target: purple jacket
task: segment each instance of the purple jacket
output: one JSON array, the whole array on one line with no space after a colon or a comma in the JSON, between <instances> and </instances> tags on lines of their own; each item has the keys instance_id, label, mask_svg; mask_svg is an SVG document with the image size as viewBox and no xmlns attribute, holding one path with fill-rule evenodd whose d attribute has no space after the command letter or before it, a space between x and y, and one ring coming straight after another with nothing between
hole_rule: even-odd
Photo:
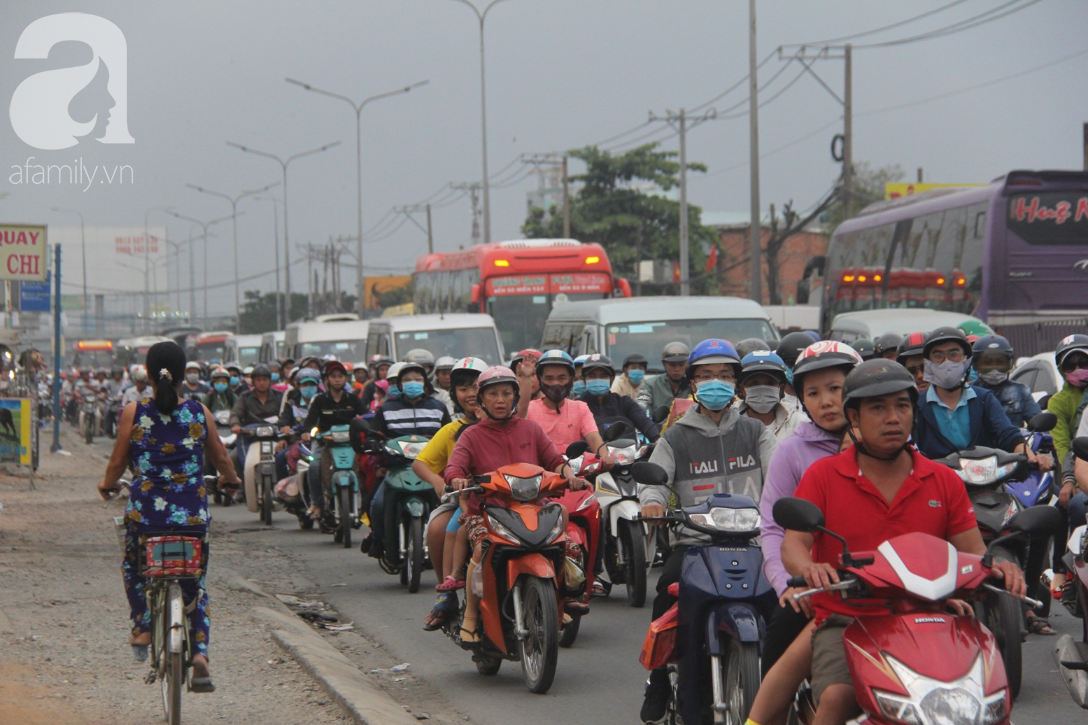
<instances>
[{"instance_id":1,"label":"purple jacket","mask_svg":"<svg viewBox=\"0 0 1088 725\"><path fill-rule=\"evenodd\" d=\"M767 470L760 502L761 524L761 538L764 561L763 571L779 596L787 589L788 574L781 560L781 546L785 531L773 521L773 504L781 498L793 496L805 471L818 460L839 453L841 444L840 437L825 430L806 419L799 425L794 433L779 442Z\"/></svg>"}]
</instances>

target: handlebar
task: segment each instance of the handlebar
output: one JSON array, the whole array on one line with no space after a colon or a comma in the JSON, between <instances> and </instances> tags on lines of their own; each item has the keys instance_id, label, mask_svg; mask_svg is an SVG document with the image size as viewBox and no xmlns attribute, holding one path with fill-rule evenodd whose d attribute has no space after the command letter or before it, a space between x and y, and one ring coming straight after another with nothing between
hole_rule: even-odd
<instances>
[{"instance_id":1,"label":"handlebar","mask_svg":"<svg viewBox=\"0 0 1088 725\"><path fill-rule=\"evenodd\" d=\"M791 598L796 601L809 597L821 592L842 591L849 589L858 583L857 578L845 578L838 582L826 588L811 588L796 594ZM796 578L795 576L791 581Z\"/></svg>"}]
</instances>

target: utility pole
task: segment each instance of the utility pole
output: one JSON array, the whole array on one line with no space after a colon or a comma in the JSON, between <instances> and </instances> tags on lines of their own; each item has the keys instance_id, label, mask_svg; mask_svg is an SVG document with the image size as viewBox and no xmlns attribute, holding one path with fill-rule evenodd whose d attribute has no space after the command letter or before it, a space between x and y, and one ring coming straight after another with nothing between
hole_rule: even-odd
<instances>
[{"instance_id":1,"label":"utility pole","mask_svg":"<svg viewBox=\"0 0 1088 725\"><path fill-rule=\"evenodd\" d=\"M1083 144L1084 152L1083 167L1085 171L1088 171L1088 123L1083 123Z\"/></svg>"},{"instance_id":2,"label":"utility pole","mask_svg":"<svg viewBox=\"0 0 1088 725\"><path fill-rule=\"evenodd\" d=\"M428 254L434 254L432 221L431 220L431 203L421 205L419 204L394 207L394 213L404 214L407 219L427 234ZM426 227L421 226L411 215L418 212L426 212Z\"/></svg>"},{"instance_id":3,"label":"utility pole","mask_svg":"<svg viewBox=\"0 0 1088 725\"><path fill-rule=\"evenodd\" d=\"M531 164L537 167L541 175L541 189L544 189L544 168L550 169L552 173L551 184L553 189L556 182L555 176L560 176L562 187L562 198L563 238L571 238L570 223L569 183L568 168L568 155L552 152L550 153L526 153L521 155L521 163Z\"/></svg>"},{"instance_id":4,"label":"utility pole","mask_svg":"<svg viewBox=\"0 0 1088 725\"><path fill-rule=\"evenodd\" d=\"M711 109L702 115L693 118L687 115L683 108L677 113L668 110L665 116L658 116L650 111L649 122L664 121L677 128L679 137L680 170L680 192L679 247L680 288L680 296L690 296L688 220L686 138L687 131L704 122L717 118L717 109Z\"/></svg>"},{"instance_id":5,"label":"utility pole","mask_svg":"<svg viewBox=\"0 0 1088 725\"><path fill-rule=\"evenodd\" d=\"M749 0L750 31L749 46L749 85L750 89L749 104L750 138L750 298L757 303L762 303L762 276L759 167L757 54L756 18L755 0Z\"/></svg>"},{"instance_id":6,"label":"utility pole","mask_svg":"<svg viewBox=\"0 0 1088 725\"><path fill-rule=\"evenodd\" d=\"M481 186L478 182L451 183L449 188L457 190L464 190L469 191L472 208L473 225L472 230L472 245L479 245L481 237L480 220L480 211L479 206L480 198L479 194Z\"/></svg>"},{"instance_id":7,"label":"utility pole","mask_svg":"<svg viewBox=\"0 0 1088 725\"><path fill-rule=\"evenodd\" d=\"M852 217L853 198L852 185L853 180L852 123L852 47L849 43L843 47L844 55L844 98L843 102L844 112L843 166L844 206L844 220Z\"/></svg>"}]
</instances>

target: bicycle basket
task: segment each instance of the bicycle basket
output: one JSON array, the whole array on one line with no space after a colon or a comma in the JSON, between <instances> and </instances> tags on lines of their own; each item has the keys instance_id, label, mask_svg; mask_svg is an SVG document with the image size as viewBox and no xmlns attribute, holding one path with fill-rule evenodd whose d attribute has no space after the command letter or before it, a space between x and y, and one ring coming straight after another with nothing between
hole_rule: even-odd
<instances>
[{"instance_id":1,"label":"bicycle basket","mask_svg":"<svg viewBox=\"0 0 1088 725\"><path fill-rule=\"evenodd\" d=\"M148 577L161 578L198 578L202 572L202 541L197 538L178 536L156 536L146 539L146 564L143 574Z\"/></svg>"}]
</instances>

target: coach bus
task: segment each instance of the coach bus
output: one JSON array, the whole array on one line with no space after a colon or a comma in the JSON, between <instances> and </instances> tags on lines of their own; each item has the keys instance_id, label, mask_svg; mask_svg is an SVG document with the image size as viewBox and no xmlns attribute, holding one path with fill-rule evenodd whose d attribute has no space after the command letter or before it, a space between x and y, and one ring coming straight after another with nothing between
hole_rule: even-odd
<instances>
[{"instance_id":1,"label":"coach bus","mask_svg":"<svg viewBox=\"0 0 1088 725\"><path fill-rule=\"evenodd\" d=\"M630 297L630 285L626 280L614 278L606 253L600 245L568 239L530 239L509 241L474 246L459 252L425 255L417 261L414 282L414 309L416 314L455 312L487 313L493 317L508 355L540 344L545 323L554 305L580 300L602 299L615 296Z\"/></svg>"},{"instance_id":2,"label":"coach bus","mask_svg":"<svg viewBox=\"0 0 1088 725\"><path fill-rule=\"evenodd\" d=\"M923 308L975 315L1009 338L1020 356L1053 350L1060 338L1088 327L1088 297L1083 293L1088 283L1088 172L1060 171L1013 171L984 187L939 189L873 204L837 228L829 245L822 278L813 278L811 302L821 304L821 330L828 331L836 314L861 310L896 308ZM819 270L819 261L810 259L809 270Z\"/></svg>"}]
</instances>

